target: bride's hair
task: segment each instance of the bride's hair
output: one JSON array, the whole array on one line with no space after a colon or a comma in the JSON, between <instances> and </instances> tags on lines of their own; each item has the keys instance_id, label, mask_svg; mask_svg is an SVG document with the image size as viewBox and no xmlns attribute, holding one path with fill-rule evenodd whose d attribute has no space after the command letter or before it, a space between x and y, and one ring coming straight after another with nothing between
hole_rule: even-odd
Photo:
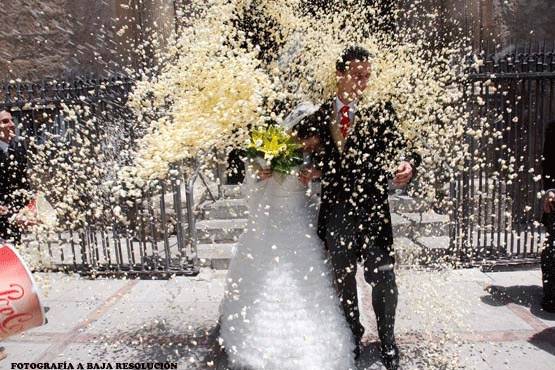
<instances>
[{"instance_id":1,"label":"bride's hair","mask_svg":"<svg viewBox=\"0 0 555 370\"><path fill-rule=\"evenodd\" d=\"M320 136L317 128L303 123L302 121L293 127L292 135L296 137L302 144L303 148L303 151L310 152L316 152L320 146Z\"/></svg>"},{"instance_id":2,"label":"bride's hair","mask_svg":"<svg viewBox=\"0 0 555 370\"><path fill-rule=\"evenodd\" d=\"M300 140L305 140L310 138L314 136L319 136L319 133L317 128L308 124L303 120L297 124L293 127L292 134L292 135L296 137Z\"/></svg>"}]
</instances>

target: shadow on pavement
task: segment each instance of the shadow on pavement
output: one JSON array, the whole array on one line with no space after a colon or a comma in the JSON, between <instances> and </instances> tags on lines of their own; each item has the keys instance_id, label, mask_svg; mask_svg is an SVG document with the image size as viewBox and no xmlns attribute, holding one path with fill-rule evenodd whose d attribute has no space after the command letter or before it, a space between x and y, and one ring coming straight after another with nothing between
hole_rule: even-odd
<instances>
[{"instance_id":1,"label":"shadow on pavement","mask_svg":"<svg viewBox=\"0 0 555 370\"><path fill-rule=\"evenodd\" d=\"M538 333L533 335L528 341L530 343L534 345L542 350L555 355L555 327L550 327Z\"/></svg>"},{"instance_id":2,"label":"shadow on pavement","mask_svg":"<svg viewBox=\"0 0 555 370\"><path fill-rule=\"evenodd\" d=\"M542 287L537 285L528 285L530 286L520 285L512 286L508 287L492 285L485 289L491 295L481 297L481 300L485 303L492 306L503 306L509 303L514 303L529 308L531 313L537 317L546 320L551 320L555 321L555 314L544 311L541 306L543 291Z\"/></svg>"},{"instance_id":3,"label":"shadow on pavement","mask_svg":"<svg viewBox=\"0 0 555 370\"><path fill-rule=\"evenodd\" d=\"M543 320L551 320L555 321L555 314L544 311L541 306L543 291L542 287L537 285L525 286L521 285L506 287L493 285L485 289L491 295L480 297L484 303L494 306L503 306L512 303L526 307L530 309L531 314ZM540 349L551 354L555 355L555 327L551 327L533 335L527 341Z\"/></svg>"}]
</instances>

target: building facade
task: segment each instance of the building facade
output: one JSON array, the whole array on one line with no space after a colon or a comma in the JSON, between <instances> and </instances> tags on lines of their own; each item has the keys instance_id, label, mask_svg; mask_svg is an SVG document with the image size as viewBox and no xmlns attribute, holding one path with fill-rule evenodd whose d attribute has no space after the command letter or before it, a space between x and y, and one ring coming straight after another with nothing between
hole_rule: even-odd
<instances>
[{"instance_id":1,"label":"building facade","mask_svg":"<svg viewBox=\"0 0 555 370\"><path fill-rule=\"evenodd\" d=\"M555 1L549 0L437 0L436 3L444 9L446 19L454 19L468 33L475 49L483 48L486 44L497 45L501 48L534 43L546 43L552 45L555 40L555 23L552 19L555 15Z\"/></svg>"},{"instance_id":2,"label":"building facade","mask_svg":"<svg viewBox=\"0 0 555 370\"><path fill-rule=\"evenodd\" d=\"M0 81L18 80L33 81L46 78L58 79L93 74L105 76L123 72L127 66L135 69L154 63L155 57L151 49L142 47L147 39L155 39L158 44L163 44L176 28L176 20L183 16L182 9L187 0L16 0L4 2L0 8L0 17L5 25L0 32ZM487 45L497 45L501 48L525 43L531 41L552 43L555 39L555 23L551 19L555 13L555 1L549 0L423 0L422 12L435 12L439 13L437 25L449 37L459 37L461 31L469 36L475 49L480 49ZM409 5L412 0L373 0L370 2L385 1L387 7L396 2L401 7Z\"/></svg>"},{"instance_id":3,"label":"building facade","mask_svg":"<svg viewBox=\"0 0 555 370\"><path fill-rule=\"evenodd\" d=\"M108 75L121 72L127 67L137 68L151 56L140 47L148 37L155 37L163 42L175 27L175 0L16 0L3 3L0 12L4 25L0 35L0 82L15 79L30 81L47 78L61 78L87 74Z\"/></svg>"}]
</instances>

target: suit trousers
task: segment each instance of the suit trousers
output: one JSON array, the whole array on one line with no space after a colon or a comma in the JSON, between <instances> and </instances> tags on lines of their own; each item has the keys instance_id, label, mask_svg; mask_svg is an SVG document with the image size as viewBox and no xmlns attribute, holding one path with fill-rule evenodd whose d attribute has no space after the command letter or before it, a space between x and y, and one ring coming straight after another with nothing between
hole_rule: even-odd
<instances>
[{"instance_id":1,"label":"suit trousers","mask_svg":"<svg viewBox=\"0 0 555 370\"><path fill-rule=\"evenodd\" d=\"M328 220L325 242L330 255L335 277L335 283L345 316L354 336L356 343L360 341L364 332L364 328L360 322L360 311L358 302L356 276L358 260L362 261L365 281L372 286L372 304L377 321L378 335L383 347L395 343L394 330L395 316L398 299L398 291L396 283L394 268L394 257L390 255L391 247L369 245L370 237L358 228L359 223L355 214L343 205L338 205Z\"/></svg>"}]
</instances>

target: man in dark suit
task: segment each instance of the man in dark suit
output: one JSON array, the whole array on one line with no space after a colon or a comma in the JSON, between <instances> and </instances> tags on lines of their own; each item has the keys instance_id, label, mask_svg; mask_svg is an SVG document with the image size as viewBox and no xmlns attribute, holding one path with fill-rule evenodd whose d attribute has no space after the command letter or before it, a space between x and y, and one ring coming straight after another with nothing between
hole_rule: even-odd
<instances>
[{"instance_id":1,"label":"man in dark suit","mask_svg":"<svg viewBox=\"0 0 555 370\"><path fill-rule=\"evenodd\" d=\"M318 224L318 235L325 243L330 254L336 279L336 284L345 314L357 344L356 357L359 353L364 329L360 322L355 275L358 259L363 261L365 280L373 286L372 299L373 307L376 315L384 365L389 369L398 369L399 354L394 335L395 314L397 303L397 287L395 281L391 217L388 202L388 178L397 186L404 186L410 181L421 158L414 153L406 153L406 143L396 127L397 121L395 113L390 103L386 102L370 108L357 109L357 100L368 84L371 69L369 52L361 47L350 47L345 50L336 65L337 83L337 93L334 98L324 103L318 111L301 122L303 129L307 127L318 134L322 151L316 155L322 178L321 202ZM390 171L392 164L396 170Z\"/></svg>"},{"instance_id":2,"label":"man in dark suit","mask_svg":"<svg viewBox=\"0 0 555 370\"><path fill-rule=\"evenodd\" d=\"M20 242L21 234L17 219L13 221L13 216L18 213L20 209L26 205L28 200L24 194L17 194L22 190L28 190L29 186L27 181L26 170L26 151L22 144L16 139L15 126L11 113L5 110L0 110L0 242L4 240L10 240L15 244ZM0 361L6 358L7 354L2 346L0 349Z\"/></svg>"},{"instance_id":3,"label":"man in dark suit","mask_svg":"<svg viewBox=\"0 0 555 370\"><path fill-rule=\"evenodd\" d=\"M542 166L543 188L545 192L543 208L543 222L549 235L547 242L541 254L541 259L542 277L544 296L542 302L542 308L546 311L555 313L555 215L555 146L552 144L555 143L555 121L551 121L547 126L545 133L544 148Z\"/></svg>"},{"instance_id":4,"label":"man in dark suit","mask_svg":"<svg viewBox=\"0 0 555 370\"><path fill-rule=\"evenodd\" d=\"M18 220L14 220L14 216L30 201L25 193L29 188L26 172L27 168L26 151L22 143L16 138L15 127L11 113L5 110L0 111L0 239L11 240L15 243L19 243L21 236L20 224Z\"/></svg>"}]
</instances>

